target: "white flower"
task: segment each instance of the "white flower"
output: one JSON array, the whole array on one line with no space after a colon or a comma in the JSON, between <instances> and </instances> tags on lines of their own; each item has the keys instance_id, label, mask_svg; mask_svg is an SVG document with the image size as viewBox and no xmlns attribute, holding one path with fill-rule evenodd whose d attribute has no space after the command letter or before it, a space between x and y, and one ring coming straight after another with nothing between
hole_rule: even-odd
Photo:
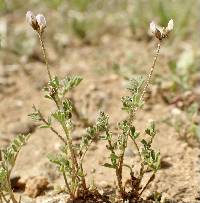
<instances>
[{"instance_id":1,"label":"white flower","mask_svg":"<svg viewBox=\"0 0 200 203\"><path fill-rule=\"evenodd\" d=\"M46 28L46 20L44 16L45 15L39 14L36 16L36 20L39 26L41 32L42 31Z\"/></svg>"},{"instance_id":2,"label":"white flower","mask_svg":"<svg viewBox=\"0 0 200 203\"><path fill-rule=\"evenodd\" d=\"M26 20L32 27L36 25L36 18L32 11L28 11L26 14Z\"/></svg>"},{"instance_id":3,"label":"white flower","mask_svg":"<svg viewBox=\"0 0 200 203\"><path fill-rule=\"evenodd\" d=\"M150 29L153 34L155 34L157 28L155 23L152 21L150 24Z\"/></svg>"},{"instance_id":4,"label":"white flower","mask_svg":"<svg viewBox=\"0 0 200 203\"><path fill-rule=\"evenodd\" d=\"M160 28L160 27L156 25L153 21L150 24L150 29L154 36L161 41L162 40L168 37L170 33L173 29L174 27L174 23L172 19L168 22L168 23L167 27Z\"/></svg>"},{"instance_id":5,"label":"white flower","mask_svg":"<svg viewBox=\"0 0 200 203\"><path fill-rule=\"evenodd\" d=\"M171 19L168 23L167 27L166 28L168 32L172 31L174 27L174 21Z\"/></svg>"},{"instance_id":6,"label":"white flower","mask_svg":"<svg viewBox=\"0 0 200 203\"><path fill-rule=\"evenodd\" d=\"M160 40L162 39L162 33L161 32L155 23L152 21L150 24L150 29L154 36Z\"/></svg>"}]
</instances>

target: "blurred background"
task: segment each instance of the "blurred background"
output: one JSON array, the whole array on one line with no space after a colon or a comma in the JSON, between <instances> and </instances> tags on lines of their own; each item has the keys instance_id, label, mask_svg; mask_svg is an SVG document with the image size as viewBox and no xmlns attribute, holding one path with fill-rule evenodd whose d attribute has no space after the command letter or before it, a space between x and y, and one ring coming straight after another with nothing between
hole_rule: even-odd
<instances>
[{"instance_id":1,"label":"blurred background","mask_svg":"<svg viewBox=\"0 0 200 203\"><path fill-rule=\"evenodd\" d=\"M35 47L34 37L30 37L31 33L26 24L24 24L26 11L31 10L36 13L42 13L46 16L48 24L48 35L52 45L57 50L62 53L62 48L69 45L73 38L79 39L83 43L92 45L96 45L100 43L104 35L109 34L116 36L128 35L133 40L144 40L148 41L151 39L148 31L149 23L152 19L161 26L165 26L171 18L174 19L175 25L175 31L171 40L176 44L190 40L194 42L198 39L199 31L199 16L198 12L199 8L199 0L170 0L166 1L160 0L108 0L110 1L102 0L45 0L41 1L37 0L28 0L25 2L21 0L0 0L0 24L1 48L5 48L14 54L25 55L30 55ZM175 39L178 43L174 41Z\"/></svg>"}]
</instances>

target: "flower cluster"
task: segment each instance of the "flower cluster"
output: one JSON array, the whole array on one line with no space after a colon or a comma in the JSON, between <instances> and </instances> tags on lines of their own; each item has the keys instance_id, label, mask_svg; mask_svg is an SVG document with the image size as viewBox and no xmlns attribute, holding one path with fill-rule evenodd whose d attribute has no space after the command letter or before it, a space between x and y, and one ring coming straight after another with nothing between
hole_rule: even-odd
<instances>
[{"instance_id":1,"label":"flower cluster","mask_svg":"<svg viewBox=\"0 0 200 203\"><path fill-rule=\"evenodd\" d=\"M26 14L26 18L27 22L31 25L32 28L38 32L42 33L46 27L46 20L43 14L37 14L36 17L32 11L28 11Z\"/></svg>"},{"instance_id":2,"label":"flower cluster","mask_svg":"<svg viewBox=\"0 0 200 203\"><path fill-rule=\"evenodd\" d=\"M171 19L168 23L167 27L163 27L161 30L155 23L155 22L152 21L150 24L150 29L154 36L160 40L160 41L165 38L168 37L169 33L173 30L174 26L174 21Z\"/></svg>"}]
</instances>

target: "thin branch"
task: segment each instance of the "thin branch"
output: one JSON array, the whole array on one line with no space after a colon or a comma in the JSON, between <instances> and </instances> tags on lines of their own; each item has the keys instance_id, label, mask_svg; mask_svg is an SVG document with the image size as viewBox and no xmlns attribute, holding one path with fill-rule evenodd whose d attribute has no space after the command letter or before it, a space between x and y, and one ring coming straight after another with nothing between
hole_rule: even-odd
<instances>
[{"instance_id":1,"label":"thin branch","mask_svg":"<svg viewBox=\"0 0 200 203\"><path fill-rule=\"evenodd\" d=\"M146 189L150 183L154 180L155 176L155 172L154 172L149 179L143 188L139 195L139 198Z\"/></svg>"},{"instance_id":2,"label":"thin branch","mask_svg":"<svg viewBox=\"0 0 200 203\"><path fill-rule=\"evenodd\" d=\"M140 101L142 101L148 87L152 76L153 75L153 71L154 71L157 60L160 52L161 45L161 41L159 41L159 44L158 42L156 53L154 58L153 63L151 67L150 71L147 77L146 83L143 89L142 93L140 97Z\"/></svg>"},{"instance_id":3,"label":"thin branch","mask_svg":"<svg viewBox=\"0 0 200 203\"><path fill-rule=\"evenodd\" d=\"M50 125L50 130L56 134L57 135L59 139L67 145L68 144L64 138L56 131L58 130L56 130L51 126ZM47 125L49 125L49 124L45 118L44 117L42 113L38 110L37 111L42 121Z\"/></svg>"},{"instance_id":4,"label":"thin branch","mask_svg":"<svg viewBox=\"0 0 200 203\"><path fill-rule=\"evenodd\" d=\"M40 40L40 44L42 49L43 55L45 62L48 75L50 80L52 80L52 78L49 67L48 59L45 47L43 37L43 33L42 32L38 32L39 40Z\"/></svg>"},{"instance_id":5,"label":"thin branch","mask_svg":"<svg viewBox=\"0 0 200 203\"><path fill-rule=\"evenodd\" d=\"M65 172L63 172L63 176L64 178L65 184L70 195L72 199L74 199L74 195L71 190L68 182L67 179Z\"/></svg>"},{"instance_id":6,"label":"thin branch","mask_svg":"<svg viewBox=\"0 0 200 203\"><path fill-rule=\"evenodd\" d=\"M154 58L153 63L151 67L150 71L147 77L146 82L140 97L140 101L142 101L148 87L152 77L154 69L155 69L155 67L160 51L161 46L161 42L160 40L157 46L156 53ZM133 121L133 120L135 116L137 110L138 110L137 106L136 108L134 108L130 115L128 122L130 123L131 126ZM133 142L137 150L140 157L141 162L142 160L142 156L137 143L135 140Z\"/></svg>"}]
</instances>

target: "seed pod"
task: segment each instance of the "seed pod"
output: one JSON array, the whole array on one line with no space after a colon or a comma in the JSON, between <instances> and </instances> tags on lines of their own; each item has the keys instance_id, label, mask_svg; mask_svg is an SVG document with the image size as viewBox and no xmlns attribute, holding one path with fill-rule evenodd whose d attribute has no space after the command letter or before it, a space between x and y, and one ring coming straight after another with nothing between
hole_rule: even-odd
<instances>
[{"instance_id":1,"label":"seed pod","mask_svg":"<svg viewBox=\"0 0 200 203\"><path fill-rule=\"evenodd\" d=\"M26 14L26 20L29 24L34 30L38 30L38 28L39 28L37 23L36 18L32 11L28 11Z\"/></svg>"},{"instance_id":2,"label":"seed pod","mask_svg":"<svg viewBox=\"0 0 200 203\"><path fill-rule=\"evenodd\" d=\"M45 15L39 14L36 16L37 25L38 23L40 30L40 32L43 32L46 27L46 20L44 16Z\"/></svg>"}]
</instances>

